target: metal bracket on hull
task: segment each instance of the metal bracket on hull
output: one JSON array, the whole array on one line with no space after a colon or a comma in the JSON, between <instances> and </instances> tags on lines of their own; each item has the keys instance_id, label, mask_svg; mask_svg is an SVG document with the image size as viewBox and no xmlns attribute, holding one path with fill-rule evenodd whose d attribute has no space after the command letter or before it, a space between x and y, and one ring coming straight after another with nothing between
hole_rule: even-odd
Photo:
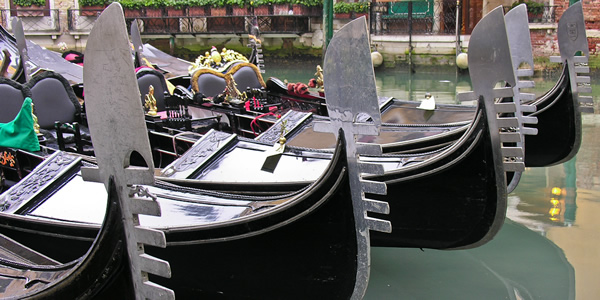
<instances>
[{"instance_id":1,"label":"metal bracket on hull","mask_svg":"<svg viewBox=\"0 0 600 300\"><path fill-rule=\"evenodd\" d=\"M87 44L84 77L86 93L86 106L88 121L98 163L99 169L81 169L84 177L91 177L105 183L108 190L109 178L114 178L122 208L132 279L137 299L175 299L173 291L149 281L148 274L171 278L170 263L145 254L144 245L148 245L165 248L166 244L164 232L140 226L138 214L160 216L160 207L151 194L137 184L154 185L154 173L153 162L140 100L140 94L136 80L122 7L117 3L113 3L102 12L91 32ZM147 167L132 165L132 153L139 153Z\"/></svg>"},{"instance_id":2,"label":"metal bracket on hull","mask_svg":"<svg viewBox=\"0 0 600 300\"><path fill-rule=\"evenodd\" d=\"M331 41L324 60L324 76L325 92L328 96L327 107L331 122L315 122L313 129L318 132L331 132L337 136L342 135L345 141L349 180L353 206L358 249L356 281L353 292L352 299L359 299L363 297L368 283L370 263L370 230L385 232L391 232L391 222L367 216L368 212L383 214L389 214L389 203L366 198L365 193L384 195L388 192L385 183L381 182L362 180L362 174L369 174L383 175L384 170L382 165L373 163L359 163L359 155L381 155L382 150L380 145L356 143L356 135L378 135L381 119L376 91L374 72L370 56L367 27L364 17L349 23L337 32Z\"/></svg>"}]
</instances>

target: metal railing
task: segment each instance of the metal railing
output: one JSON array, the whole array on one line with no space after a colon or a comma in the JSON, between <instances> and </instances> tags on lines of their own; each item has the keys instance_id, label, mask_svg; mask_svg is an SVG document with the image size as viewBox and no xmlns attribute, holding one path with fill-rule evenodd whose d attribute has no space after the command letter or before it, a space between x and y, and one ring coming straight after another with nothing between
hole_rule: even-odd
<instances>
[{"instance_id":1,"label":"metal railing","mask_svg":"<svg viewBox=\"0 0 600 300\"><path fill-rule=\"evenodd\" d=\"M371 8L371 31L380 34L408 34L409 30L413 34L437 34L441 35L450 34L455 34L456 22L456 0L444 0L440 1L428 0L422 1L375 2L373 2Z\"/></svg>"},{"instance_id":2,"label":"metal railing","mask_svg":"<svg viewBox=\"0 0 600 300\"><path fill-rule=\"evenodd\" d=\"M542 13L538 15L529 14L529 22L532 23L553 23L556 21L555 16L555 11L557 6L545 5Z\"/></svg>"},{"instance_id":3,"label":"metal railing","mask_svg":"<svg viewBox=\"0 0 600 300\"><path fill-rule=\"evenodd\" d=\"M12 31L10 18L14 17L18 17L22 19L23 28L25 32L53 32L51 33L59 32L61 28L60 23L59 9L0 9L1 24L5 28Z\"/></svg>"},{"instance_id":4,"label":"metal railing","mask_svg":"<svg viewBox=\"0 0 600 300\"><path fill-rule=\"evenodd\" d=\"M259 28L261 33L289 33L300 34L309 32L312 15L260 15L256 16L248 13L240 15L208 16L191 16L192 14L185 10L178 14L173 14L169 15L166 10L160 15L154 16L144 10L140 10L136 15L126 13L125 18L129 26L134 20L138 20L141 34L168 34L173 35L180 34L223 33L241 34L249 32L253 17L257 18ZM68 21L69 31L74 32L89 32L101 10L68 9Z\"/></svg>"}]
</instances>

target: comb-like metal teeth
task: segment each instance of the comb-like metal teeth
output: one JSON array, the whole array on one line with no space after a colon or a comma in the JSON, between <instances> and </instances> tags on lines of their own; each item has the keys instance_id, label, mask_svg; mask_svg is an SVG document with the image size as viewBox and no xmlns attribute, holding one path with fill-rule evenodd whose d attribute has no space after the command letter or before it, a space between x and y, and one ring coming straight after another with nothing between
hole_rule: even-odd
<instances>
[{"instance_id":1,"label":"comb-like metal teeth","mask_svg":"<svg viewBox=\"0 0 600 300\"><path fill-rule=\"evenodd\" d=\"M138 243L140 243L157 247L166 248L166 241L165 237L164 232L157 230L145 227L139 226L135 226L134 234Z\"/></svg>"},{"instance_id":2,"label":"comb-like metal teeth","mask_svg":"<svg viewBox=\"0 0 600 300\"><path fill-rule=\"evenodd\" d=\"M521 129L521 132L525 135L537 135L538 133L538 129L536 128L531 128L525 127Z\"/></svg>"},{"instance_id":3,"label":"comb-like metal teeth","mask_svg":"<svg viewBox=\"0 0 600 300\"><path fill-rule=\"evenodd\" d=\"M505 161L503 164L504 170L510 172L521 172L525 170L525 166L523 162L511 161Z\"/></svg>"},{"instance_id":4,"label":"comb-like metal teeth","mask_svg":"<svg viewBox=\"0 0 600 300\"><path fill-rule=\"evenodd\" d=\"M497 121L498 126L501 127L519 127L519 123L517 118L515 117L511 117L509 118L499 118Z\"/></svg>"},{"instance_id":5,"label":"comb-like metal teeth","mask_svg":"<svg viewBox=\"0 0 600 300\"><path fill-rule=\"evenodd\" d=\"M499 88L494 88L492 92L494 98L504 98L511 97L515 94L513 94L513 89L510 87L503 87Z\"/></svg>"},{"instance_id":6,"label":"comb-like metal teeth","mask_svg":"<svg viewBox=\"0 0 600 300\"><path fill-rule=\"evenodd\" d=\"M522 157L524 156L524 152L522 148L520 147L502 147L501 150L502 155L506 157Z\"/></svg>"},{"instance_id":7,"label":"comb-like metal teeth","mask_svg":"<svg viewBox=\"0 0 600 300\"><path fill-rule=\"evenodd\" d=\"M588 85L583 85L585 86L579 86L578 88L578 92L583 93L592 93L592 87ZM580 97L581 99L581 96Z\"/></svg>"},{"instance_id":8,"label":"comb-like metal teeth","mask_svg":"<svg viewBox=\"0 0 600 300\"><path fill-rule=\"evenodd\" d=\"M356 145L357 153L361 155L374 155L372 156L381 155L382 153L382 148L380 144L364 143L356 143ZM377 174L375 173L374 173L372 174Z\"/></svg>"},{"instance_id":9,"label":"comb-like metal teeth","mask_svg":"<svg viewBox=\"0 0 600 300\"><path fill-rule=\"evenodd\" d=\"M174 292L163 287L155 283L149 281L145 281L142 286L142 290L140 291L144 299L157 299L174 300L175 298Z\"/></svg>"},{"instance_id":10,"label":"comb-like metal teeth","mask_svg":"<svg viewBox=\"0 0 600 300\"><path fill-rule=\"evenodd\" d=\"M519 80L517 84L518 87L521 88L533 88L535 87L535 83L533 81L529 80Z\"/></svg>"},{"instance_id":11,"label":"comb-like metal teeth","mask_svg":"<svg viewBox=\"0 0 600 300\"><path fill-rule=\"evenodd\" d=\"M536 98L535 94L529 93L519 93L522 102L523 101L532 101L536 99Z\"/></svg>"},{"instance_id":12,"label":"comb-like metal teeth","mask_svg":"<svg viewBox=\"0 0 600 300\"><path fill-rule=\"evenodd\" d=\"M140 254L139 259L140 265L143 271L152 274L167 278L170 278L172 275L169 264L167 261L155 258L146 254Z\"/></svg>"},{"instance_id":13,"label":"comb-like metal teeth","mask_svg":"<svg viewBox=\"0 0 600 300\"><path fill-rule=\"evenodd\" d=\"M534 105L521 105L521 111L524 112L532 113L537 111L537 107Z\"/></svg>"},{"instance_id":14,"label":"comb-like metal teeth","mask_svg":"<svg viewBox=\"0 0 600 300\"><path fill-rule=\"evenodd\" d=\"M365 208L367 211L382 214L389 214L390 209L388 203L383 201L376 200L363 198L363 201L365 201Z\"/></svg>"},{"instance_id":15,"label":"comb-like metal teeth","mask_svg":"<svg viewBox=\"0 0 600 300\"><path fill-rule=\"evenodd\" d=\"M516 107L515 103L509 102L505 103L495 103L496 112L499 113L512 113L516 112Z\"/></svg>"},{"instance_id":16,"label":"comb-like metal teeth","mask_svg":"<svg viewBox=\"0 0 600 300\"><path fill-rule=\"evenodd\" d=\"M574 71L577 73L588 73L590 72L590 68L588 66L584 66L580 65L579 66L575 66Z\"/></svg>"},{"instance_id":17,"label":"comb-like metal teeth","mask_svg":"<svg viewBox=\"0 0 600 300\"><path fill-rule=\"evenodd\" d=\"M521 142L521 134L520 134L517 132L501 132L499 133L500 137L500 141L506 143L512 143Z\"/></svg>"},{"instance_id":18,"label":"comb-like metal teeth","mask_svg":"<svg viewBox=\"0 0 600 300\"><path fill-rule=\"evenodd\" d=\"M365 222L366 222L369 229L375 231L390 233L392 230L391 222L389 221L374 218L370 217L365 217Z\"/></svg>"},{"instance_id":19,"label":"comb-like metal teeth","mask_svg":"<svg viewBox=\"0 0 600 300\"><path fill-rule=\"evenodd\" d=\"M361 185L362 189L363 192L368 193L381 195L385 195L387 192L387 186L385 183L373 181L365 180L360 180Z\"/></svg>"},{"instance_id":20,"label":"comb-like metal teeth","mask_svg":"<svg viewBox=\"0 0 600 300\"><path fill-rule=\"evenodd\" d=\"M160 206L157 201L148 200L143 198L133 197L130 203L130 209L133 214L140 214L154 216L161 216L161 211Z\"/></svg>"},{"instance_id":21,"label":"comb-like metal teeth","mask_svg":"<svg viewBox=\"0 0 600 300\"><path fill-rule=\"evenodd\" d=\"M523 124L537 124L538 122L538 121L537 117L523 116L521 119Z\"/></svg>"},{"instance_id":22,"label":"comb-like metal teeth","mask_svg":"<svg viewBox=\"0 0 600 300\"><path fill-rule=\"evenodd\" d=\"M382 165L380 164L359 162L358 165L360 173L364 173L378 175L383 175L384 173L384 169Z\"/></svg>"},{"instance_id":23,"label":"comb-like metal teeth","mask_svg":"<svg viewBox=\"0 0 600 300\"><path fill-rule=\"evenodd\" d=\"M588 76L576 76L576 79L577 83L588 83L589 85L590 81L590 77Z\"/></svg>"},{"instance_id":24,"label":"comb-like metal teeth","mask_svg":"<svg viewBox=\"0 0 600 300\"><path fill-rule=\"evenodd\" d=\"M587 104L593 104L593 98L590 96L579 96L579 99L580 103Z\"/></svg>"}]
</instances>

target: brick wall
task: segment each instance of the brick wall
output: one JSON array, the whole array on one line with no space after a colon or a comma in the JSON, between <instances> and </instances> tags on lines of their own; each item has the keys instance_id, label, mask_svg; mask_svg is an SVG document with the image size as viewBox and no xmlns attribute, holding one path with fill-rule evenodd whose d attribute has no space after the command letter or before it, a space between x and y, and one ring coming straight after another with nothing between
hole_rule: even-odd
<instances>
[{"instance_id":1,"label":"brick wall","mask_svg":"<svg viewBox=\"0 0 600 300\"><path fill-rule=\"evenodd\" d=\"M600 37L596 37L598 34L590 34L594 31L600 30L600 0L582 0L585 24L588 35L588 40L590 55L596 55L600 54ZM534 24L531 30L531 37L534 55L547 57L550 55L558 55L559 51L557 43L556 30L545 28L536 28ZM557 6L555 9L555 14L557 23L565 10L569 7L569 0L555 0L553 4Z\"/></svg>"},{"instance_id":2,"label":"brick wall","mask_svg":"<svg viewBox=\"0 0 600 300\"><path fill-rule=\"evenodd\" d=\"M559 51L556 33L556 30L552 29L541 28L539 29L535 28L531 28L530 31L532 46L533 53L534 57L548 57L552 55L559 55Z\"/></svg>"}]
</instances>

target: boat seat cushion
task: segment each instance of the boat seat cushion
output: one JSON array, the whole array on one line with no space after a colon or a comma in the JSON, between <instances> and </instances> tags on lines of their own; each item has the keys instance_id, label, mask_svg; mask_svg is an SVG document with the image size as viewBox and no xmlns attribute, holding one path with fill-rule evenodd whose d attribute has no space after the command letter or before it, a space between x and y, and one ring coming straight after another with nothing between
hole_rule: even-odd
<instances>
[{"instance_id":1,"label":"boat seat cushion","mask_svg":"<svg viewBox=\"0 0 600 300\"><path fill-rule=\"evenodd\" d=\"M260 80L254 69L249 66L241 66L233 75L234 81L236 82L238 90L242 92L246 91L247 88L253 88L260 89L263 85Z\"/></svg>"},{"instance_id":2,"label":"boat seat cushion","mask_svg":"<svg viewBox=\"0 0 600 300\"><path fill-rule=\"evenodd\" d=\"M218 95L223 93L226 87L226 82L225 78L215 75L211 73L202 73L198 75L197 81L197 88L196 92L202 93L206 97L215 97Z\"/></svg>"},{"instance_id":3,"label":"boat seat cushion","mask_svg":"<svg viewBox=\"0 0 600 300\"><path fill-rule=\"evenodd\" d=\"M75 94L68 81L60 74L48 71L34 77L26 84L31 90L35 113L38 118L38 122L41 129L53 129L56 121L64 123L70 123L78 121L81 115L81 106Z\"/></svg>"},{"instance_id":4,"label":"boat seat cushion","mask_svg":"<svg viewBox=\"0 0 600 300\"><path fill-rule=\"evenodd\" d=\"M0 77L0 95L3 95L0 99L0 123L7 123L13 120L17 115L21 109L24 101L26 97L31 97L31 93L30 90L19 83L11 79Z\"/></svg>"},{"instance_id":5,"label":"boat seat cushion","mask_svg":"<svg viewBox=\"0 0 600 300\"><path fill-rule=\"evenodd\" d=\"M258 68L254 65L249 63L240 63L236 64L224 74L211 69L198 69L192 76L192 89L197 93L201 93L206 97L214 97L223 93L227 85L226 76L231 75L235 82L237 89L241 92L245 92L247 88L262 88L266 86Z\"/></svg>"}]
</instances>

